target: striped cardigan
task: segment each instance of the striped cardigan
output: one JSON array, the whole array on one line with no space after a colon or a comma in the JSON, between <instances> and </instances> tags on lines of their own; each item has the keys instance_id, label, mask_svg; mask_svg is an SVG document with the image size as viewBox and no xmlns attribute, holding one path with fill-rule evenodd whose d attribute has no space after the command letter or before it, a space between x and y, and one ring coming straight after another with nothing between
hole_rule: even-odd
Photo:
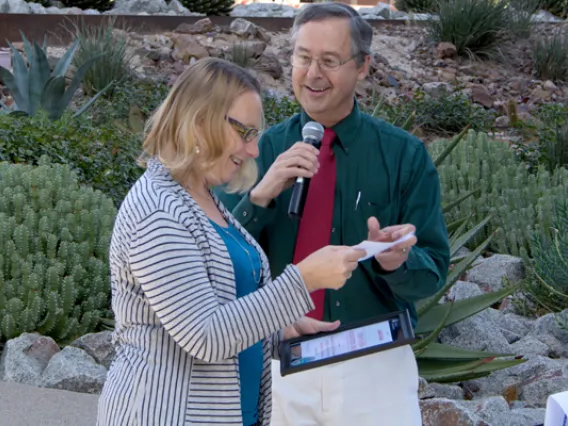
<instances>
[{"instance_id":1,"label":"striped cardigan","mask_svg":"<svg viewBox=\"0 0 568 426\"><path fill-rule=\"evenodd\" d=\"M237 300L232 263L223 241L192 197L174 180L162 164L153 158L144 174L135 184L123 202L117 216L110 248L111 285L112 306L115 316L115 329L113 336L117 356L109 371L98 407L98 426L125 426L242 425L238 361L238 353L262 339L264 357L259 406L259 424L269 426L271 410L271 358L278 358L277 347L281 329L295 321L314 308L311 298L296 267L290 264L276 280L271 280L268 260L257 243L224 207L214 194L214 199L227 221L238 229L261 254L262 266L261 289Z\"/></svg>"}]
</instances>

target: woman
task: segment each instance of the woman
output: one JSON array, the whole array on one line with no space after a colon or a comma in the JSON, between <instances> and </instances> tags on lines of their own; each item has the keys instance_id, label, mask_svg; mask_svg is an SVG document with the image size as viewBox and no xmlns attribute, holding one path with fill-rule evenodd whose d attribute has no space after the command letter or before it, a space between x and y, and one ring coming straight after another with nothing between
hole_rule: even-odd
<instances>
[{"instance_id":1,"label":"woman","mask_svg":"<svg viewBox=\"0 0 568 426\"><path fill-rule=\"evenodd\" d=\"M144 144L145 172L126 197L117 215L110 251L112 282L112 306L115 316L115 340L117 356L110 369L99 403L98 426L269 425L271 409L270 357L277 357L278 340L300 334L334 329L338 324L327 324L302 317L314 307L309 293L321 288L341 288L364 253L347 247L325 247L297 265L289 265L280 277L271 280L268 261L259 246L222 205L209 188L225 184L230 191L248 191L256 180L255 158L258 154L258 137L263 118L259 83L245 71L232 63L217 59L203 59L190 66L180 77L150 122L150 130Z\"/></svg>"}]
</instances>

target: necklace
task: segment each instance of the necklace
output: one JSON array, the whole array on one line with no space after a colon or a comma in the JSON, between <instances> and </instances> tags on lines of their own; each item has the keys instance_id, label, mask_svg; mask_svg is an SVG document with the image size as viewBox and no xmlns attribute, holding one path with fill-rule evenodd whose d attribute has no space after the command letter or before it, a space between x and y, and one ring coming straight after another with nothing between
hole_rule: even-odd
<instances>
[{"instance_id":1,"label":"necklace","mask_svg":"<svg viewBox=\"0 0 568 426\"><path fill-rule=\"evenodd\" d=\"M217 227L221 229L221 230L235 241L247 255L248 258L250 263L252 272L252 276L253 276L256 284L258 285L260 281L260 273L258 277L257 276L256 272L252 258L250 252L242 245L238 239L223 227L218 225Z\"/></svg>"}]
</instances>

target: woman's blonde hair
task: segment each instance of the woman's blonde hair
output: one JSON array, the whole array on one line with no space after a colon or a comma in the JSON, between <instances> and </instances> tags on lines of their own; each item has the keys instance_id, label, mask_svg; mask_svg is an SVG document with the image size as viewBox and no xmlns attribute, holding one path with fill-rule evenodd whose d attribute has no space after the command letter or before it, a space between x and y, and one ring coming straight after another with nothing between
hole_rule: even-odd
<instances>
[{"instance_id":1,"label":"woman's blonde hair","mask_svg":"<svg viewBox=\"0 0 568 426\"><path fill-rule=\"evenodd\" d=\"M251 91L261 94L260 82L248 72L234 63L218 58L204 58L189 66L176 81L166 98L146 124L146 136L143 146L143 153L138 162L145 168L148 158L157 157L164 166L168 168L173 177L180 182L186 182L190 176L198 176L208 172L223 155L227 144L226 116L233 103L241 94ZM257 179L257 167L255 159L249 158L241 166L231 182L227 183L227 192L245 192L255 184ZM197 135L197 125L201 132ZM264 126L264 116L262 122Z\"/></svg>"}]
</instances>

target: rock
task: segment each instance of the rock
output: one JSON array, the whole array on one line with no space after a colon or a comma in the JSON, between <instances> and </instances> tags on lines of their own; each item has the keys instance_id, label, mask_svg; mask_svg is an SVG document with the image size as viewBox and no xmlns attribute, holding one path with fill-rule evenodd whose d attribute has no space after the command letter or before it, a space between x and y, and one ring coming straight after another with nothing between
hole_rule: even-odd
<instances>
[{"instance_id":1,"label":"rock","mask_svg":"<svg viewBox=\"0 0 568 426\"><path fill-rule=\"evenodd\" d=\"M440 59L451 58L453 58L457 56L457 50L455 45L451 43L447 42L442 42L437 45L436 50L436 57Z\"/></svg>"},{"instance_id":2,"label":"rock","mask_svg":"<svg viewBox=\"0 0 568 426\"><path fill-rule=\"evenodd\" d=\"M60 351L59 347L53 339L42 336L36 333L23 333L17 338L8 340L6 343L0 359L0 373L3 380L32 385L38 385L43 372L52 357Z\"/></svg>"},{"instance_id":3,"label":"rock","mask_svg":"<svg viewBox=\"0 0 568 426\"><path fill-rule=\"evenodd\" d=\"M283 72L283 68L275 54L270 52L266 52L260 57L258 61L255 65L255 69L263 72L269 75L275 79L281 79Z\"/></svg>"},{"instance_id":4,"label":"rock","mask_svg":"<svg viewBox=\"0 0 568 426\"><path fill-rule=\"evenodd\" d=\"M487 88L483 85L475 84L471 87L472 91L472 98L473 102L480 104L487 108L491 108L494 101Z\"/></svg>"},{"instance_id":5,"label":"rock","mask_svg":"<svg viewBox=\"0 0 568 426\"><path fill-rule=\"evenodd\" d=\"M538 103L542 103L544 101L550 101L552 96L552 95L549 91L545 89L540 87L535 87L531 92L530 96L534 101Z\"/></svg>"},{"instance_id":6,"label":"rock","mask_svg":"<svg viewBox=\"0 0 568 426\"><path fill-rule=\"evenodd\" d=\"M543 88L546 90L550 91L554 91L558 90L558 88L552 81L548 80L543 83Z\"/></svg>"},{"instance_id":7,"label":"rock","mask_svg":"<svg viewBox=\"0 0 568 426\"><path fill-rule=\"evenodd\" d=\"M457 425L464 426L491 426L459 403L447 398L436 398L419 401L422 413L422 418L423 426Z\"/></svg>"},{"instance_id":8,"label":"rock","mask_svg":"<svg viewBox=\"0 0 568 426\"><path fill-rule=\"evenodd\" d=\"M247 38L257 38L267 43L270 43L271 38L266 31L253 23L247 20L239 18L232 21L229 28L234 33L242 37Z\"/></svg>"},{"instance_id":9,"label":"rock","mask_svg":"<svg viewBox=\"0 0 568 426\"><path fill-rule=\"evenodd\" d=\"M549 356L551 352L551 348L547 345L538 340L532 336L526 336L511 345L512 353L516 355L534 355Z\"/></svg>"},{"instance_id":10,"label":"rock","mask_svg":"<svg viewBox=\"0 0 568 426\"><path fill-rule=\"evenodd\" d=\"M568 309L556 314L547 314L537 319L532 330L531 335L541 342L545 344L551 348L551 355L557 358L562 357L568 358L568 331L561 327L558 320L564 319L564 322L568 316Z\"/></svg>"},{"instance_id":11,"label":"rock","mask_svg":"<svg viewBox=\"0 0 568 426\"><path fill-rule=\"evenodd\" d=\"M71 345L85 351L89 355L94 358L96 362L104 366L108 369L115 357L115 349L112 342L112 332L108 331L96 333L90 333L81 337L74 341Z\"/></svg>"},{"instance_id":12,"label":"rock","mask_svg":"<svg viewBox=\"0 0 568 426\"><path fill-rule=\"evenodd\" d=\"M474 401L464 401L462 404L482 419L492 426L522 426L533 425L532 421L536 418L535 414L531 412L531 415L520 410L511 411L507 402L502 396L496 396ZM543 414L543 410L539 410Z\"/></svg>"},{"instance_id":13,"label":"rock","mask_svg":"<svg viewBox=\"0 0 568 426\"><path fill-rule=\"evenodd\" d=\"M189 64L192 58L199 59L210 56L208 52L201 44L200 45L192 35L184 34L180 34L175 36L174 41L174 49L172 55L175 60L179 60L184 63Z\"/></svg>"},{"instance_id":14,"label":"rock","mask_svg":"<svg viewBox=\"0 0 568 426\"><path fill-rule=\"evenodd\" d=\"M434 97L440 97L451 93L455 90L453 86L448 83L442 82L430 82L429 83L425 83L422 87L424 91Z\"/></svg>"},{"instance_id":15,"label":"rock","mask_svg":"<svg viewBox=\"0 0 568 426\"><path fill-rule=\"evenodd\" d=\"M441 81L446 82L453 82L456 80L457 76L457 70L453 68L447 68L439 71L439 77Z\"/></svg>"},{"instance_id":16,"label":"rock","mask_svg":"<svg viewBox=\"0 0 568 426\"><path fill-rule=\"evenodd\" d=\"M498 290L502 288L502 283L503 279L507 279L513 281L521 280L524 276L524 268L522 259L508 255L494 255L487 258L482 262L470 269L467 273L467 280L478 284L483 291L490 292Z\"/></svg>"},{"instance_id":17,"label":"rock","mask_svg":"<svg viewBox=\"0 0 568 426\"><path fill-rule=\"evenodd\" d=\"M474 283L458 280L450 289L446 297L446 300L452 300L456 301L469 298L483 294L478 285Z\"/></svg>"},{"instance_id":18,"label":"rock","mask_svg":"<svg viewBox=\"0 0 568 426\"><path fill-rule=\"evenodd\" d=\"M178 26L173 32L179 33L194 34L201 34L213 31L213 24L209 18L205 18L198 21L193 24L183 23Z\"/></svg>"},{"instance_id":19,"label":"rock","mask_svg":"<svg viewBox=\"0 0 568 426\"><path fill-rule=\"evenodd\" d=\"M464 394L463 389L459 386L450 384L430 383L429 385L432 390L437 398L446 398L454 400L464 400Z\"/></svg>"},{"instance_id":20,"label":"rock","mask_svg":"<svg viewBox=\"0 0 568 426\"><path fill-rule=\"evenodd\" d=\"M68 346L51 358L47 366L43 372L41 385L42 387L66 390L87 393L100 393L106 379L107 371L103 366L97 364L94 358L81 349L72 346Z\"/></svg>"},{"instance_id":21,"label":"rock","mask_svg":"<svg viewBox=\"0 0 568 426\"><path fill-rule=\"evenodd\" d=\"M28 4L23 0L0 0L0 13L5 14L11 13L14 14L28 14L32 13L32 10Z\"/></svg>"},{"instance_id":22,"label":"rock","mask_svg":"<svg viewBox=\"0 0 568 426\"><path fill-rule=\"evenodd\" d=\"M168 5L166 0L115 0L113 9L111 14L140 14L140 12L145 12L152 15L157 14L166 14L168 10Z\"/></svg>"},{"instance_id":23,"label":"rock","mask_svg":"<svg viewBox=\"0 0 568 426\"><path fill-rule=\"evenodd\" d=\"M508 128L510 125L510 120L508 116L499 116L501 117L497 117L495 121L495 126L498 128Z\"/></svg>"},{"instance_id":24,"label":"rock","mask_svg":"<svg viewBox=\"0 0 568 426\"><path fill-rule=\"evenodd\" d=\"M434 390L424 378L420 377L419 378L419 386L418 391L419 399L425 399L434 398L435 396L435 392Z\"/></svg>"},{"instance_id":25,"label":"rock","mask_svg":"<svg viewBox=\"0 0 568 426\"><path fill-rule=\"evenodd\" d=\"M247 40L241 43L248 57L255 59L258 59L264 52L267 46L266 42L259 40Z\"/></svg>"}]
</instances>

